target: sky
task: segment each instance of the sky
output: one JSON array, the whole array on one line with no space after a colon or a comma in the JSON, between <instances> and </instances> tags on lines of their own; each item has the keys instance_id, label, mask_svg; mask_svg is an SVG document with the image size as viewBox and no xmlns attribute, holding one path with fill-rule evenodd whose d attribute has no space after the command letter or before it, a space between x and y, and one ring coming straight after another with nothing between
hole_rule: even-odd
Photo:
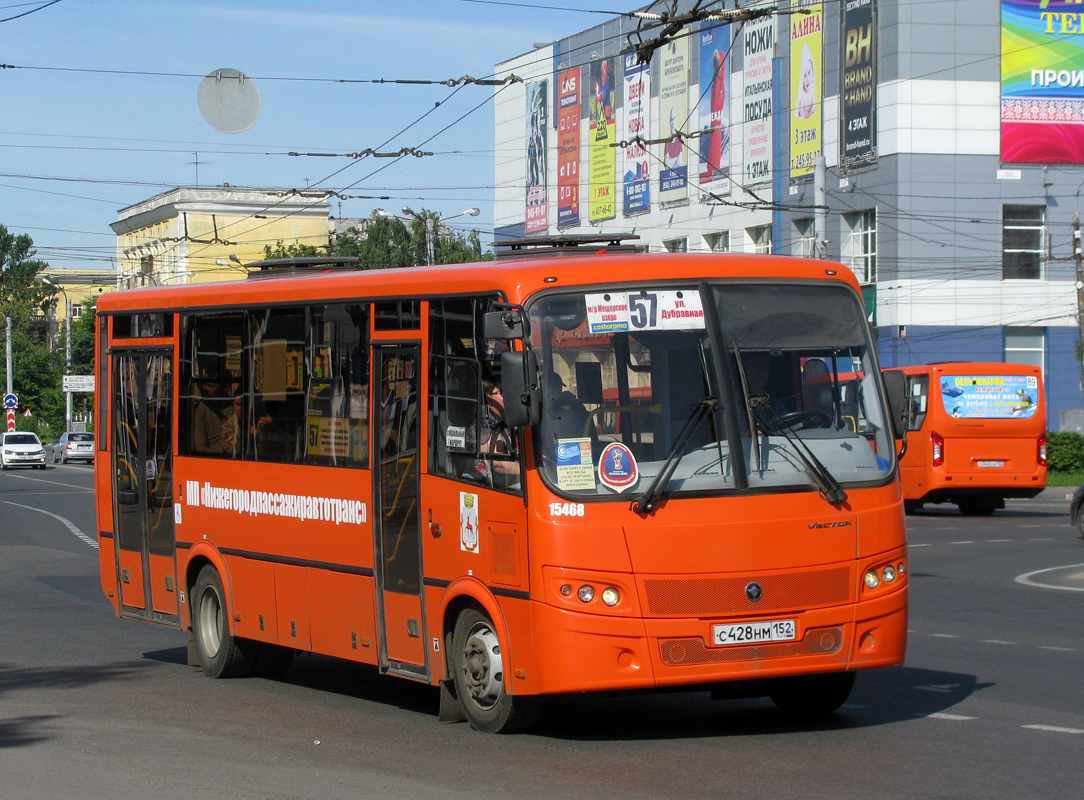
<instances>
[{"instance_id":1,"label":"sky","mask_svg":"<svg viewBox=\"0 0 1084 800\"><path fill-rule=\"evenodd\" d=\"M376 84L377 80L443 80L491 77L497 64L604 21L622 9L609 0L594 0L590 10L575 10L578 2L562 0L542 9L523 0L354 0L350 2L255 0L191 2L171 0L0 0L0 225L33 239L38 256L55 268L114 269L116 239L110 227L119 210L181 185L333 189L350 199L331 198L333 217L368 217L376 207L397 213L402 206L435 211L448 218L476 205L482 214L448 223L481 230L483 244L492 240L494 88ZM240 134L221 133L201 115L196 96L203 77L223 67L245 73L259 92L260 114L254 125ZM426 157L350 159L344 155L372 148L383 153L409 147L436 153ZM288 156L289 152L334 154L329 156Z\"/></svg>"}]
</instances>

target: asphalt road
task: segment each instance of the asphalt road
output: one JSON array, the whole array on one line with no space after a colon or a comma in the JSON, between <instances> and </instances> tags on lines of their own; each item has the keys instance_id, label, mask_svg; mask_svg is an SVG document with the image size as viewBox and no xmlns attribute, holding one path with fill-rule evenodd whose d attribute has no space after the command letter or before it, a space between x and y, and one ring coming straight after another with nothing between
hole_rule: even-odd
<instances>
[{"instance_id":1,"label":"asphalt road","mask_svg":"<svg viewBox=\"0 0 1084 800\"><path fill-rule=\"evenodd\" d=\"M115 619L98 586L90 466L65 465L42 471L17 470L0 473L0 798L452 798L876 798L1062 798L1084 794L1084 541L1068 523L1066 490L1052 490L987 518L963 518L948 506L909 516L912 599L908 659L905 667L860 675L850 701L828 724L802 726L786 720L768 700L714 701L703 693L563 697L536 732L515 736L486 736L462 724L438 724L434 689L380 676L370 669L318 657L299 658L283 679L210 680L186 663L186 636L176 631Z\"/></svg>"}]
</instances>

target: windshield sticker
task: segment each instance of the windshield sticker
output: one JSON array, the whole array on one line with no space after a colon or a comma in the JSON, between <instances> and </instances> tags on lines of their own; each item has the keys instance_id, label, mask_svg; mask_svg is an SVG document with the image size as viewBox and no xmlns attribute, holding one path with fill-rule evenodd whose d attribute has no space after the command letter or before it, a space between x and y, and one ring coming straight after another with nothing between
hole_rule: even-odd
<instances>
[{"instance_id":1,"label":"windshield sticker","mask_svg":"<svg viewBox=\"0 0 1084 800\"><path fill-rule=\"evenodd\" d=\"M555 445L557 479L558 487L563 490L587 490L594 491L596 487L594 467L592 460L591 440L588 436L584 438L560 439Z\"/></svg>"},{"instance_id":2,"label":"windshield sticker","mask_svg":"<svg viewBox=\"0 0 1084 800\"><path fill-rule=\"evenodd\" d=\"M585 296L588 322L591 334L652 330L680 330L701 329L705 327L703 306L699 292L694 289L687 290L645 291L626 293L615 292L600 294L589 294Z\"/></svg>"},{"instance_id":3,"label":"windshield sticker","mask_svg":"<svg viewBox=\"0 0 1084 800\"><path fill-rule=\"evenodd\" d=\"M608 333L629 331L629 309L627 293L607 293L605 294L589 294L585 296L588 317L591 333Z\"/></svg>"},{"instance_id":4,"label":"windshield sticker","mask_svg":"<svg viewBox=\"0 0 1084 800\"><path fill-rule=\"evenodd\" d=\"M605 485L619 493L635 485L639 479L638 467L633 454L627 446L618 442L613 442L606 446L601 456L598 468L599 479Z\"/></svg>"},{"instance_id":5,"label":"windshield sticker","mask_svg":"<svg viewBox=\"0 0 1084 800\"><path fill-rule=\"evenodd\" d=\"M1036 375L960 375L941 377L942 400L947 413L956 418L1030 418L1037 412L1038 380Z\"/></svg>"},{"instance_id":6,"label":"windshield sticker","mask_svg":"<svg viewBox=\"0 0 1084 800\"><path fill-rule=\"evenodd\" d=\"M461 550L474 553L479 553L478 518L478 495L467 492L460 492L460 540Z\"/></svg>"}]
</instances>

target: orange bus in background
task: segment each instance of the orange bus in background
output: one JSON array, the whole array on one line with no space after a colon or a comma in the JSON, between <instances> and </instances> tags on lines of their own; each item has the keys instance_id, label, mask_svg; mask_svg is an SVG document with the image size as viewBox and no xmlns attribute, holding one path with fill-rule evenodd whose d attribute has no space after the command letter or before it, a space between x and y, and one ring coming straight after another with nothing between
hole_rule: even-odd
<instances>
[{"instance_id":1,"label":"orange bus in background","mask_svg":"<svg viewBox=\"0 0 1084 800\"><path fill-rule=\"evenodd\" d=\"M211 677L281 673L297 652L315 652L375 665L383 672L440 686L440 719L465 719L482 731L520 730L534 720L546 694L703 686L722 696L768 696L789 712L832 712L847 699L856 671L902 664L905 652L908 574L896 441L884 387L904 407L903 375L881 378L855 277L839 264L770 256L599 254L366 272L323 261L266 262L244 282L120 291L99 298L97 356L100 426L96 479L102 586L118 615L190 631L193 657ZM505 422L486 409L503 390ZM848 375L847 409L835 390Z\"/></svg>"},{"instance_id":2,"label":"orange bus in background","mask_svg":"<svg viewBox=\"0 0 1084 800\"><path fill-rule=\"evenodd\" d=\"M910 404L906 450L900 461L900 473L906 507L911 511L927 503L955 503L964 515L988 515L1003 507L1006 498L1033 498L1046 487L1046 411L1041 368L1019 364L960 362L900 368L907 376Z\"/></svg>"}]
</instances>

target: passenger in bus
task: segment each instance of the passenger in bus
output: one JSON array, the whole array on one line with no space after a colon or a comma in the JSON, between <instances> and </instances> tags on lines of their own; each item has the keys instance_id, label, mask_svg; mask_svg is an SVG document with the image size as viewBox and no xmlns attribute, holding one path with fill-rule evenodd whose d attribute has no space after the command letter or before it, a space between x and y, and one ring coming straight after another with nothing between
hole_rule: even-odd
<instances>
[{"instance_id":1,"label":"passenger in bus","mask_svg":"<svg viewBox=\"0 0 1084 800\"><path fill-rule=\"evenodd\" d=\"M571 392L567 390L563 379L554 371L550 370L544 374L544 385L546 390L543 426L545 446L550 447L553 440L590 437L594 447L598 442L598 434L583 403ZM548 438L545 431L549 431Z\"/></svg>"},{"instance_id":2,"label":"passenger in bus","mask_svg":"<svg viewBox=\"0 0 1084 800\"><path fill-rule=\"evenodd\" d=\"M265 400L263 413L252 428L252 432L256 445L256 455L259 460L272 461L290 461L294 459L295 432L288 429L283 422L279 403Z\"/></svg>"},{"instance_id":3,"label":"passenger in bus","mask_svg":"<svg viewBox=\"0 0 1084 800\"><path fill-rule=\"evenodd\" d=\"M200 399L195 408L193 430L193 448L195 452L207 454L222 454L224 450L222 442L222 426L226 411L221 398L223 383L220 379L208 377L199 382Z\"/></svg>"},{"instance_id":4,"label":"passenger in bus","mask_svg":"<svg viewBox=\"0 0 1084 800\"><path fill-rule=\"evenodd\" d=\"M236 393L231 404L227 410L221 426L221 439L222 451L234 459L241 456L241 440L240 432L243 421L243 393Z\"/></svg>"},{"instance_id":5,"label":"passenger in bus","mask_svg":"<svg viewBox=\"0 0 1084 800\"><path fill-rule=\"evenodd\" d=\"M492 457L514 455L518 454L518 438L505 422L503 393L500 385L492 381L483 381L483 393L485 401L485 411L482 417L478 439L481 458L476 461L472 468L464 477L501 488L509 488L518 481L520 472L519 461Z\"/></svg>"}]
</instances>

